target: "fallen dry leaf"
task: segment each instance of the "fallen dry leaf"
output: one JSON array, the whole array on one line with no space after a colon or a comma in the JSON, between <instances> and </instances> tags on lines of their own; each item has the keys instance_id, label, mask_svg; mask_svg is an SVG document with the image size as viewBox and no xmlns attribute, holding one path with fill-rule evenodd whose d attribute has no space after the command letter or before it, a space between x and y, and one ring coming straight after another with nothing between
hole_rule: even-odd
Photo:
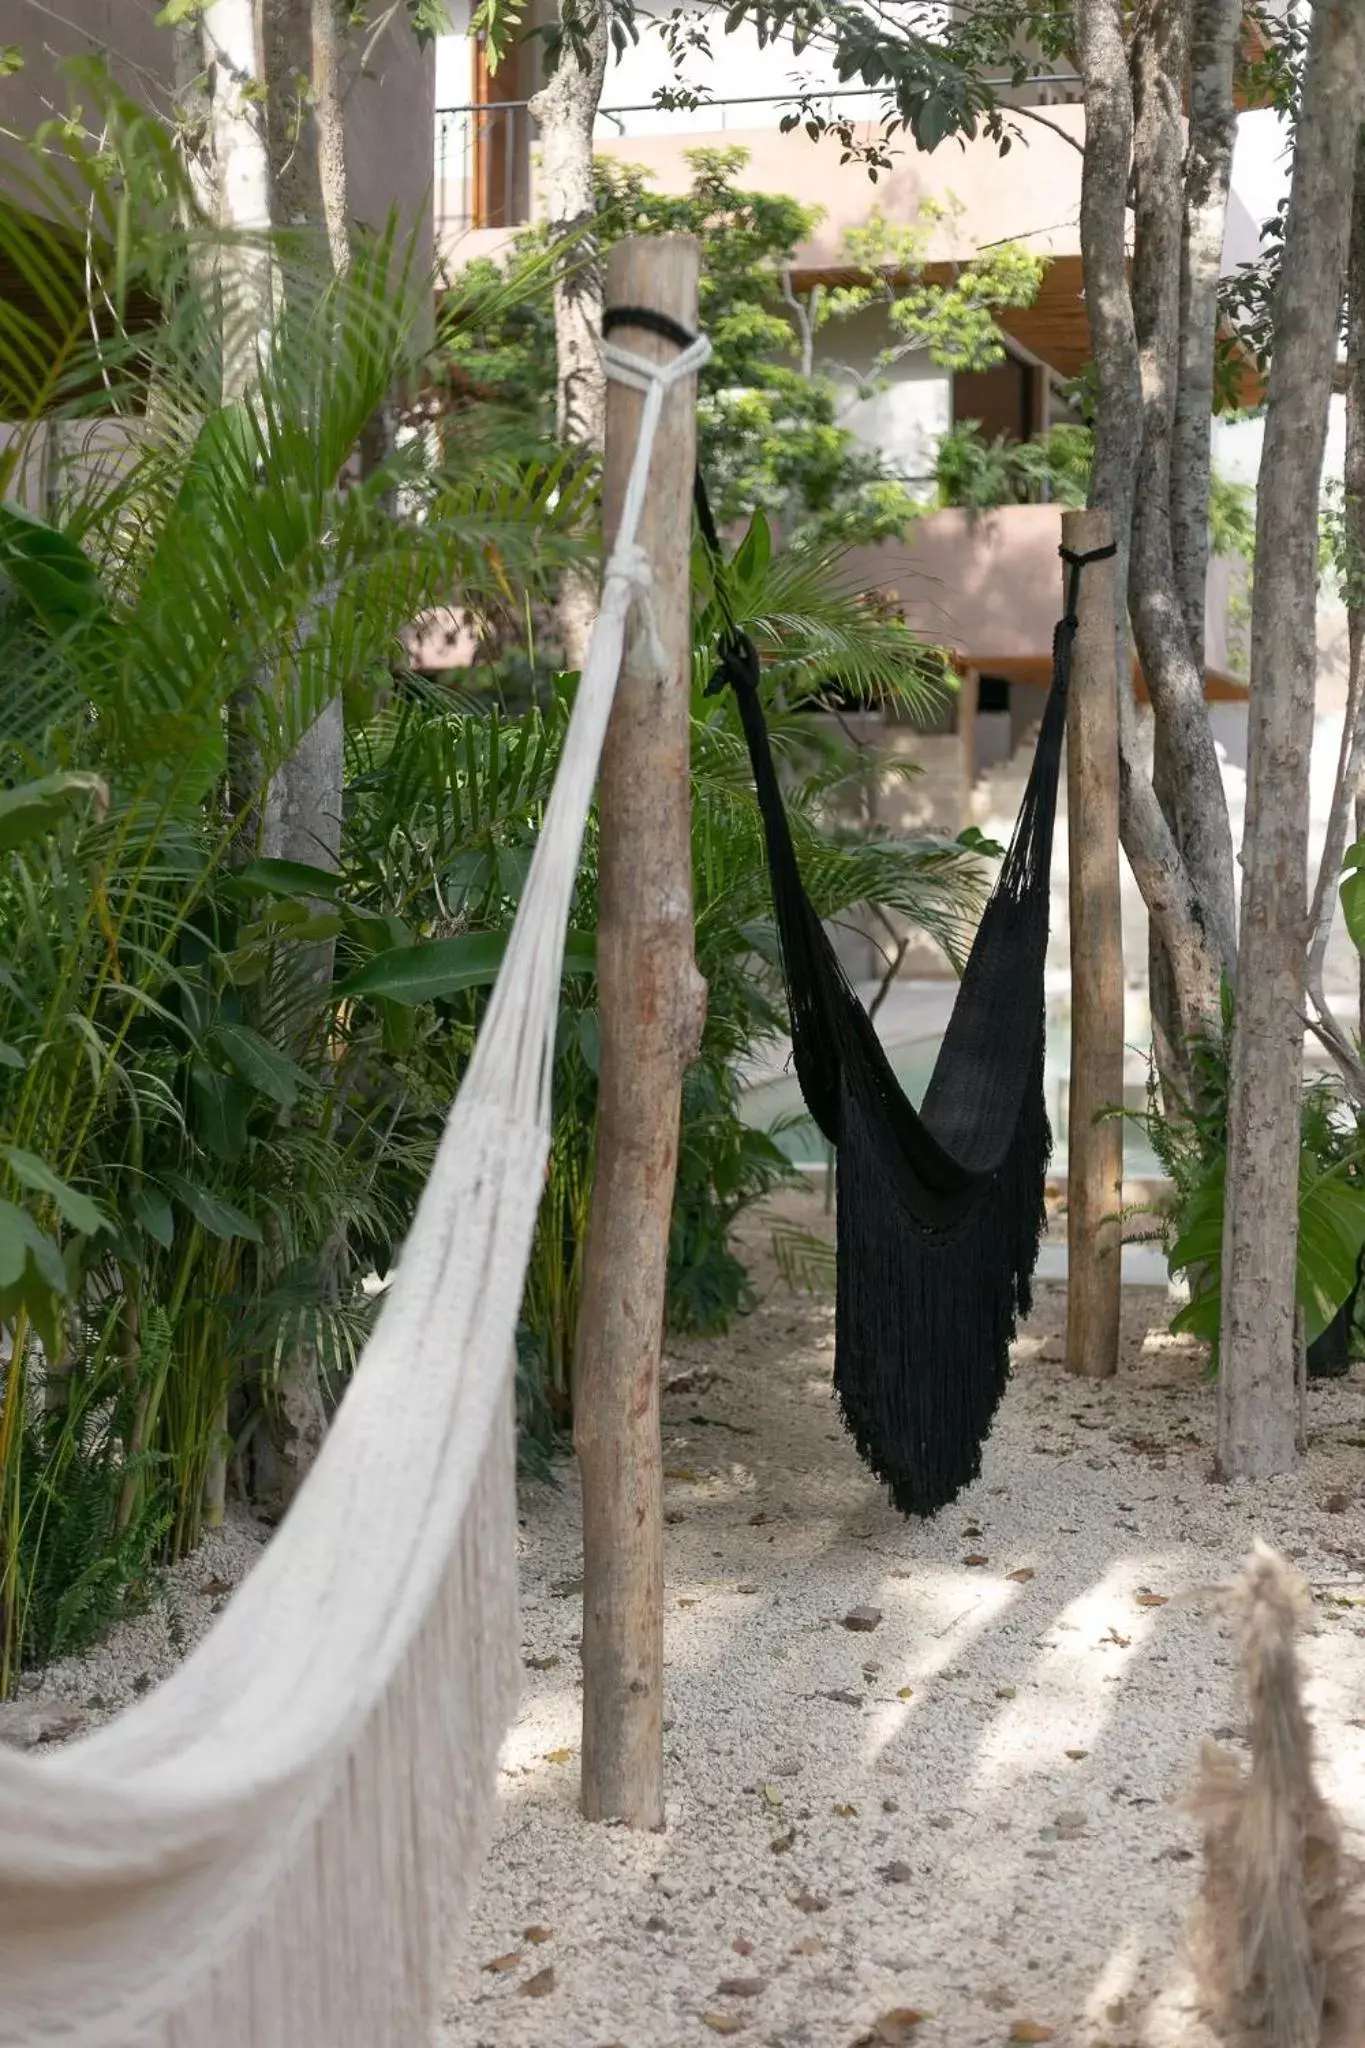
<instances>
[{"instance_id":1,"label":"fallen dry leaf","mask_svg":"<svg viewBox=\"0 0 1365 2048\"><path fill-rule=\"evenodd\" d=\"M551 1929L538 1925L532 1925L523 1929L521 1938L534 1945L541 1945L553 1938Z\"/></svg>"},{"instance_id":2,"label":"fallen dry leaf","mask_svg":"<svg viewBox=\"0 0 1365 2048\"><path fill-rule=\"evenodd\" d=\"M1016 2019L1012 2025L1008 2037L1008 2042L1038 2044L1052 2041L1055 2037L1054 2029L1027 2019Z\"/></svg>"},{"instance_id":3,"label":"fallen dry leaf","mask_svg":"<svg viewBox=\"0 0 1365 2048\"><path fill-rule=\"evenodd\" d=\"M547 1671L558 1667L561 1661L560 1657L556 1653L544 1656L531 1656L524 1659L526 1668L538 1671Z\"/></svg>"},{"instance_id":4,"label":"fallen dry leaf","mask_svg":"<svg viewBox=\"0 0 1365 2048\"><path fill-rule=\"evenodd\" d=\"M739 2016L720 2013L704 2012L701 2016L701 2023L711 2031L721 2036L732 2036L742 2031L744 2023Z\"/></svg>"},{"instance_id":5,"label":"fallen dry leaf","mask_svg":"<svg viewBox=\"0 0 1365 2048\"><path fill-rule=\"evenodd\" d=\"M677 1604L680 1609L690 1609L699 1606L699 1600L694 1597L679 1597Z\"/></svg>"},{"instance_id":6,"label":"fallen dry leaf","mask_svg":"<svg viewBox=\"0 0 1365 2048\"><path fill-rule=\"evenodd\" d=\"M760 1527L765 1525L768 1519L766 1513L761 1511L751 1515L748 1519L748 1525L754 1527Z\"/></svg>"},{"instance_id":7,"label":"fallen dry leaf","mask_svg":"<svg viewBox=\"0 0 1365 2048\"><path fill-rule=\"evenodd\" d=\"M665 1468L663 1476L667 1480L683 1483L694 1483L698 1477L694 1468L686 1467Z\"/></svg>"},{"instance_id":8,"label":"fallen dry leaf","mask_svg":"<svg viewBox=\"0 0 1365 2048\"><path fill-rule=\"evenodd\" d=\"M1144 1590L1136 1595L1136 1604L1141 1608L1157 1608L1168 1603L1168 1597Z\"/></svg>"},{"instance_id":9,"label":"fallen dry leaf","mask_svg":"<svg viewBox=\"0 0 1365 2048\"><path fill-rule=\"evenodd\" d=\"M555 1988L555 1971L553 1966L547 1966L526 1980L519 1988L519 1995L534 1998L542 1998L550 1994Z\"/></svg>"},{"instance_id":10,"label":"fallen dry leaf","mask_svg":"<svg viewBox=\"0 0 1365 2048\"><path fill-rule=\"evenodd\" d=\"M199 1589L201 1596L208 1598L215 1598L231 1592L233 1588L232 1582L219 1576L211 1576L202 1583Z\"/></svg>"},{"instance_id":11,"label":"fallen dry leaf","mask_svg":"<svg viewBox=\"0 0 1365 2048\"><path fill-rule=\"evenodd\" d=\"M793 1847L795 1840L795 1828L790 1828L783 1834L773 1839L770 1843L770 1852L777 1855L786 1853Z\"/></svg>"},{"instance_id":12,"label":"fallen dry leaf","mask_svg":"<svg viewBox=\"0 0 1365 2048\"><path fill-rule=\"evenodd\" d=\"M1131 1638L1119 1634L1115 1628L1111 1627L1105 1636L1100 1639L1102 1643L1112 1643L1121 1648L1129 1647Z\"/></svg>"},{"instance_id":13,"label":"fallen dry leaf","mask_svg":"<svg viewBox=\"0 0 1365 2048\"><path fill-rule=\"evenodd\" d=\"M913 1689L907 1685L899 1688L896 1697L901 1700L907 1700L913 1697Z\"/></svg>"},{"instance_id":14,"label":"fallen dry leaf","mask_svg":"<svg viewBox=\"0 0 1365 2048\"><path fill-rule=\"evenodd\" d=\"M496 1957L482 1966L484 1971L491 1974L504 1974L516 1969L520 1965L521 1957L519 1952L513 1951Z\"/></svg>"},{"instance_id":15,"label":"fallen dry leaf","mask_svg":"<svg viewBox=\"0 0 1365 2048\"><path fill-rule=\"evenodd\" d=\"M963 1562L966 1567L977 1568L986 1566L989 1562L988 1554L973 1551L965 1556Z\"/></svg>"},{"instance_id":16,"label":"fallen dry leaf","mask_svg":"<svg viewBox=\"0 0 1365 2048\"><path fill-rule=\"evenodd\" d=\"M571 1748L561 1748L545 1753L543 1760L556 1765L561 1765L572 1761L575 1751Z\"/></svg>"},{"instance_id":17,"label":"fallen dry leaf","mask_svg":"<svg viewBox=\"0 0 1365 2048\"><path fill-rule=\"evenodd\" d=\"M872 2022L870 2030L860 2038L858 2048L905 2048L927 2015L913 2008L895 2008L881 2015Z\"/></svg>"},{"instance_id":18,"label":"fallen dry leaf","mask_svg":"<svg viewBox=\"0 0 1365 2048\"><path fill-rule=\"evenodd\" d=\"M715 1996L734 1997L745 1999L758 1997L767 1987L767 1980L757 1977L732 1977L721 1980L716 1989Z\"/></svg>"},{"instance_id":19,"label":"fallen dry leaf","mask_svg":"<svg viewBox=\"0 0 1365 2048\"><path fill-rule=\"evenodd\" d=\"M817 1696L832 1702L861 1708L863 1701L862 1695L845 1688L824 1691Z\"/></svg>"},{"instance_id":20,"label":"fallen dry leaf","mask_svg":"<svg viewBox=\"0 0 1365 2048\"><path fill-rule=\"evenodd\" d=\"M804 1888L791 1902L799 1910L808 1914L819 1914L828 1910L829 1900Z\"/></svg>"},{"instance_id":21,"label":"fallen dry leaf","mask_svg":"<svg viewBox=\"0 0 1365 2048\"><path fill-rule=\"evenodd\" d=\"M908 1883L912 1881L913 1871L905 1861L895 1860L879 1868L879 1874L885 1882L895 1884Z\"/></svg>"},{"instance_id":22,"label":"fallen dry leaf","mask_svg":"<svg viewBox=\"0 0 1365 2048\"><path fill-rule=\"evenodd\" d=\"M857 1809L854 1804L835 1803L831 1809L836 1817L844 1819L856 1817Z\"/></svg>"},{"instance_id":23,"label":"fallen dry leaf","mask_svg":"<svg viewBox=\"0 0 1365 2048\"><path fill-rule=\"evenodd\" d=\"M1072 1761L1080 1761L1087 1757L1089 1753L1085 1748L1068 1748L1064 1753L1067 1758Z\"/></svg>"},{"instance_id":24,"label":"fallen dry leaf","mask_svg":"<svg viewBox=\"0 0 1365 2048\"><path fill-rule=\"evenodd\" d=\"M771 1783L764 1783L762 1790L762 1795L766 1804L774 1808L782 1806L783 1796L781 1790Z\"/></svg>"},{"instance_id":25,"label":"fallen dry leaf","mask_svg":"<svg viewBox=\"0 0 1365 2048\"><path fill-rule=\"evenodd\" d=\"M1007 1574L1008 1581L1019 1583L1029 1583L1035 1576L1034 1568L1027 1567L1021 1567Z\"/></svg>"},{"instance_id":26,"label":"fallen dry leaf","mask_svg":"<svg viewBox=\"0 0 1365 2048\"><path fill-rule=\"evenodd\" d=\"M878 1627L883 1619L881 1611L869 1606L858 1606L849 1611L842 1619L842 1626L847 1630L854 1632L870 1632Z\"/></svg>"}]
</instances>

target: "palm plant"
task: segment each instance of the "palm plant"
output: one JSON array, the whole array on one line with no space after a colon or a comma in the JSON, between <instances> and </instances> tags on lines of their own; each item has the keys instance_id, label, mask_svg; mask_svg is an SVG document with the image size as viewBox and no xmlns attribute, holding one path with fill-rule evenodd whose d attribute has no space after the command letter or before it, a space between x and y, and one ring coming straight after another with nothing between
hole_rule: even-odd
<instances>
[{"instance_id":1,"label":"palm plant","mask_svg":"<svg viewBox=\"0 0 1365 2048\"><path fill-rule=\"evenodd\" d=\"M266 332L236 283L242 252L199 220L163 132L93 77L107 146L96 155L61 130L34 157L32 210L0 214L0 245L31 283L39 314L0 305L0 384L17 427L5 458L11 480L31 473L40 437L55 421L84 440L83 459L52 479L41 513L0 506L0 914L8 940L0 974L0 1472L0 1693L21 1658L77 1643L222 1508L229 1460L247 1473L293 1357L308 1352L337 1392L364 1337L373 1275L384 1276L407 1228L514 916L572 704L571 677L529 711L411 679L402 667L409 622L453 597L479 615L548 595L580 543L590 482L485 409L464 413L457 470L418 436L362 476L351 456L387 395L419 385L422 280L390 235L364 242L339 281L280 243L250 253L289 273L283 311ZM760 826L731 709L702 695L716 610L702 573L694 724L697 945L712 997L701 1058L687 1080L670 1313L688 1327L716 1328L746 1297L728 1237L737 1213L789 1171L775 1144L738 1117L738 1063L782 1024ZM912 711L937 687L935 661L857 595L834 548L773 553L759 520L730 568L734 603L764 648L775 740L789 775L794 830L813 899L831 917L869 899L893 906L958 952L983 878L967 847L850 840L829 819L851 764L805 715L829 688ZM551 1175L526 1294L524 1419L547 1427L566 1418L593 1139L595 838L589 828L566 967ZM342 697L349 745L338 871L259 857L260 793L323 705ZM257 363L249 401L224 402L224 366L249 341Z\"/></svg>"},{"instance_id":2,"label":"palm plant","mask_svg":"<svg viewBox=\"0 0 1365 2048\"><path fill-rule=\"evenodd\" d=\"M100 418L111 461L72 472L40 516L12 503L0 509L0 852L0 912L9 941L0 984L0 1316L10 1341L0 1389L0 1693L11 1677L46 1569L35 1547L70 1430L34 1475L34 1413L86 1414L92 1375L108 1390L111 1315L121 1364L116 1530L171 1525L173 1549L186 1548L220 1503L227 1399L249 1348L267 1362L321 1316L342 1364L360 1313L356 1272L325 1285L325 1250L349 1229L361 1245L402 1235L411 1201L386 1189L378 1133L392 1109L371 1083L421 975L426 999L494 973L487 951L422 950L421 934L346 893L343 878L251 860L258 810L242 787L242 762L259 790L328 701L386 689L410 622L457 590L473 605L545 586L571 553L572 495L554 458L490 435L475 480L432 464L418 443L357 478L351 456L381 403L420 375L420 308L427 289L390 234L363 244L345 278L291 277L286 314L260 337L250 402L222 402L223 341L234 314L230 250L198 220L168 141L104 84L106 150L94 156L65 131L46 134L32 161L33 210L0 214L0 239L41 309L0 306L0 380L17 426L6 461L22 477L43 432ZM336 944L337 985L319 987L302 967L321 936Z\"/></svg>"}]
</instances>

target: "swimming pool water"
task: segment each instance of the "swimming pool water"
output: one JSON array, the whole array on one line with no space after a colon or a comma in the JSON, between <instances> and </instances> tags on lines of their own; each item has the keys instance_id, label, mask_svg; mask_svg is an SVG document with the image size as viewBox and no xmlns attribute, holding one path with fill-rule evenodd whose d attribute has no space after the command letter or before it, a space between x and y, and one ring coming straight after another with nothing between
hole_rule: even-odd
<instances>
[{"instance_id":1,"label":"swimming pool water","mask_svg":"<svg viewBox=\"0 0 1365 2048\"><path fill-rule=\"evenodd\" d=\"M741 1110L749 1126L773 1131L781 1148L796 1165L809 1168L825 1165L826 1145L812 1121L802 1113L802 1102L794 1073L788 1072L745 1091ZM1069 1077L1069 1032L1065 1022L1048 1027L1045 1066L1045 1093L1054 1136L1052 1171L1065 1173L1067 1152L1067 1112ZM913 1039L887 1048L899 1082L917 1107L923 1099L939 1049L938 1036ZM1162 1178L1163 1171L1144 1132L1130 1120L1124 1126L1124 1178L1134 1180ZM1145 1107L1145 1085L1126 1089L1126 1105L1131 1111Z\"/></svg>"}]
</instances>

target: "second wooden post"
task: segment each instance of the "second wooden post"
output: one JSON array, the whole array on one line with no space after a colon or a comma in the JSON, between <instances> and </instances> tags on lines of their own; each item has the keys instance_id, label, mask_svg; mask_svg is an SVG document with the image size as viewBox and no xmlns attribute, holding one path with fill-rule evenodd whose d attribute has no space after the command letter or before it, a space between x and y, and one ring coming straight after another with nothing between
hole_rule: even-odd
<instances>
[{"instance_id":1,"label":"second wooden post","mask_svg":"<svg viewBox=\"0 0 1365 2048\"><path fill-rule=\"evenodd\" d=\"M574 1437L583 1492L583 1676L582 1809L588 1820L621 1819L641 1828L663 1825L662 1716L663 1547L660 1382L667 1260L677 1160L682 1076L700 1044L706 993L693 961L690 813L690 585L692 481L695 461L695 380L690 378L667 396L655 445L639 540L652 567L652 618L667 661L661 674L638 618L630 633L601 765L597 948L600 1051L595 1169L576 1356ZM626 240L610 252L605 304L652 309L696 331L700 247L687 236ZM604 487L604 547L612 545L636 443L642 400L637 392L614 381L608 385ZM676 343L622 324L611 339L638 356L664 360L677 353Z\"/></svg>"},{"instance_id":2,"label":"second wooden post","mask_svg":"<svg viewBox=\"0 0 1365 2048\"><path fill-rule=\"evenodd\" d=\"M1070 926L1071 1040L1067 1190L1068 1281L1066 1363L1070 1373L1105 1378L1117 1372L1120 1333L1122 1233L1117 1217L1122 1198L1123 1125L1116 1117L1104 1117L1122 1103L1124 1058L1124 998L1119 853L1118 687L1116 652L1114 561L1110 559L1087 564L1081 577L1067 723L1067 802ZM1068 511L1062 515L1063 546L1079 554L1108 546L1113 535L1107 510Z\"/></svg>"}]
</instances>

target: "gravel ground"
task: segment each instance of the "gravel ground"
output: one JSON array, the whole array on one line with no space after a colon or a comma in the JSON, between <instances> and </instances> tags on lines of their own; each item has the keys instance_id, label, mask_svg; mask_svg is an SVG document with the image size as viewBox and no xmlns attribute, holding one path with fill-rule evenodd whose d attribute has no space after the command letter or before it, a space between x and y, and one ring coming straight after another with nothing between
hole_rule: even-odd
<instances>
[{"instance_id":1,"label":"gravel ground","mask_svg":"<svg viewBox=\"0 0 1365 2048\"><path fill-rule=\"evenodd\" d=\"M755 1235L760 1305L726 1340L674 1345L666 1362L668 1827L660 1836L583 1825L577 1814L580 1520L572 1468L560 1492L529 1488L522 1510L524 1705L503 1757L500 1819L464 1966L451 1986L443 2048L686 2048L729 2034L771 2048L836 2048L912 2039L928 2048L1049 2039L1081 2048L1193 2048L1202 2041L1177 1964L1181 1928L1197 1885L1196 1833L1178 1808L1207 1734L1235 1740L1240 1711L1232 1652L1206 1611L1173 1597L1229 1576L1258 1534L1289 1552L1319 1591L1320 1632L1305 1645L1326 1784L1356 1831L1365 1822L1365 1382L1313 1389L1310 1452L1300 1473L1256 1492L1210 1482L1214 1403L1198 1354L1165 1336L1165 1292L1127 1291L1122 1373L1108 1385L1070 1381L1060 1367L1064 1290L1045 1287L977 1486L932 1526L908 1525L887 1508L846 1441L831 1401L832 1306L788 1293ZM881 1612L874 1629L851 1631L842 1619L860 1606Z\"/></svg>"},{"instance_id":2,"label":"gravel ground","mask_svg":"<svg viewBox=\"0 0 1365 2048\"><path fill-rule=\"evenodd\" d=\"M1128 1289L1121 1374L1107 1385L1070 1381L1060 1367L1065 1290L1045 1285L977 1486L933 1525L908 1525L888 1509L847 1443L831 1400L832 1306L781 1284L758 1226L748 1236L760 1303L727 1339L672 1345L666 1362L668 1829L658 1836L584 1825L578 1816L580 1518L572 1464L559 1491L527 1487L522 1522L524 1702L502 1758L500 1819L464 1963L451 1982L441 2048L686 2048L728 2035L769 2048L842 2048L908 2041L934 2048L1048 2039L1085 2048L1204 2048L1178 1964L1180 1933L1198 1881L1195 1832L1179 1808L1206 1734L1235 1742L1240 1712L1233 1655L1207 1611L1177 1597L1228 1577L1258 1534L1294 1557L1318 1592L1319 1632L1304 1645L1326 1787L1365 1846L1365 1379L1312 1389L1309 1455L1298 1474L1254 1491L1210 1480L1214 1401L1195 1352L1165 1337L1165 1294ZM171 1577L154 1605L85 1659L54 1668L9 1711L11 1740L62 1739L148 1689L205 1629L269 1532L244 1519L217 1533ZM815 1200L797 1205L801 1222L826 1227ZM844 1625L858 1607L878 1613L875 1627Z\"/></svg>"}]
</instances>

